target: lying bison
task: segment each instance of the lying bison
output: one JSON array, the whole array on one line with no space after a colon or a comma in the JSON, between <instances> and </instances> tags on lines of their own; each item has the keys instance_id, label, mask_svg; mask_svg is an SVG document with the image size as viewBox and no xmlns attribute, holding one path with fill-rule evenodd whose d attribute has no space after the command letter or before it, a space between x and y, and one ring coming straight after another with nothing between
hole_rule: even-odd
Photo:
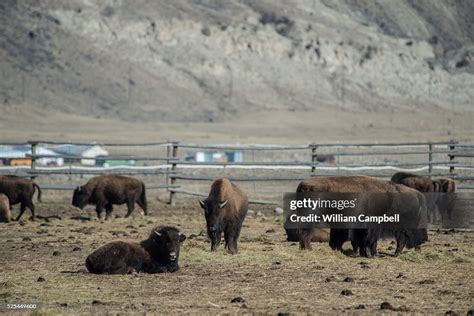
<instances>
[{"instance_id":1,"label":"lying bison","mask_svg":"<svg viewBox=\"0 0 474 316\"><path fill-rule=\"evenodd\" d=\"M155 227L148 238L139 243L122 241L116 241L108 243L96 250L88 256L85 263L87 268L90 273L99 274L125 274L135 272L155 273L174 272L179 271L179 257L180 247L186 238L177 228L168 226Z\"/></svg>"},{"instance_id":2,"label":"lying bison","mask_svg":"<svg viewBox=\"0 0 474 316\"><path fill-rule=\"evenodd\" d=\"M11 215L10 206L8 198L5 194L1 193L0 194L0 223L7 223L11 221Z\"/></svg>"},{"instance_id":3,"label":"lying bison","mask_svg":"<svg viewBox=\"0 0 474 316\"><path fill-rule=\"evenodd\" d=\"M315 228L312 233L311 240L311 242L318 242L322 243L324 242L328 242L330 238L330 234L327 229ZM285 228L287 236L287 241L292 242L296 242L300 241L300 238L298 230L296 229Z\"/></svg>"},{"instance_id":4,"label":"lying bison","mask_svg":"<svg viewBox=\"0 0 474 316\"><path fill-rule=\"evenodd\" d=\"M402 184L424 193L430 193L425 195L428 205L430 220L432 222L436 220L436 207L440 213L448 214L446 215L450 218L455 199L456 198L454 194L456 190L455 181L448 178L433 180L427 177L405 172L398 172L392 176L391 181L398 184Z\"/></svg>"},{"instance_id":5,"label":"lying bison","mask_svg":"<svg viewBox=\"0 0 474 316\"><path fill-rule=\"evenodd\" d=\"M91 178L85 185L77 187L73 194L72 205L82 209L88 204L92 204L96 206L96 212L99 219L100 219L102 211L105 207L106 213L106 220L109 218L113 210L113 205L127 204L128 211L125 217L129 217L133 211L136 203L141 207L147 216L147 203L145 187L143 182L133 178L116 175L104 175Z\"/></svg>"},{"instance_id":6,"label":"lying bison","mask_svg":"<svg viewBox=\"0 0 474 316\"><path fill-rule=\"evenodd\" d=\"M35 192L35 187L38 191L38 201L41 202L41 190L39 186L34 182L32 180L21 177L10 175L6 176L0 176L0 193L5 194L8 198L10 206L21 203L20 208L20 212L16 219L18 221L21 217L27 208L29 208L31 212L31 216L30 219L34 220L35 216L35 208L33 202L33 196Z\"/></svg>"},{"instance_id":7,"label":"lying bison","mask_svg":"<svg viewBox=\"0 0 474 316\"><path fill-rule=\"evenodd\" d=\"M402 210L405 216L409 216L415 225L425 220L426 212L426 200L420 192L402 185L397 185L389 181L383 181L375 178L364 176L349 176L343 177L336 176L332 177L316 177L300 182L296 192L335 193L379 193L375 197L367 194L358 195L358 201L353 211L357 214L363 214L371 216L382 216L394 210ZM374 256L377 251L377 242L382 232L381 225L363 229L331 229L330 238L330 245L333 249L342 250L343 243L352 235L352 239L354 250L359 251L361 256L367 256L369 251ZM418 229L403 227L386 231L398 241L395 255L399 255L405 246L409 248L419 246L427 240L426 229ZM311 249L311 239L314 229L299 228L301 249Z\"/></svg>"},{"instance_id":8,"label":"lying bison","mask_svg":"<svg viewBox=\"0 0 474 316\"><path fill-rule=\"evenodd\" d=\"M207 232L211 242L211 251L216 251L220 243L222 234L224 232L225 246L232 255L238 252L238 248L237 244L243 222L248 210L248 200L246 194L236 185L232 183L226 178L219 178L212 183L209 195L204 201L200 200L200 206L204 209L207 227Z\"/></svg>"}]
</instances>

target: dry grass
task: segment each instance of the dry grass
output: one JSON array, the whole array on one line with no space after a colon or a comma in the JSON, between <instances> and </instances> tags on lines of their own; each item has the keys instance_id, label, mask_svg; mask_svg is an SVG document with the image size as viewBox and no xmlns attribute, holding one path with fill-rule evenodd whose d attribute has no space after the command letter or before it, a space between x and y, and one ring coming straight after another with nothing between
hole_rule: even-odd
<instances>
[{"instance_id":1,"label":"dry grass","mask_svg":"<svg viewBox=\"0 0 474 316\"><path fill-rule=\"evenodd\" d=\"M138 216L128 219L119 218L108 222L72 220L69 216L82 214L65 204L55 205L49 202L47 211L39 204L40 213L62 214L63 220L27 222L22 226L16 223L2 225L0 231L0 308L3 313L7 303L36 303L41 305L35 314L129 312L213 314L218 313L274 313L283 312L300 313L356 311L356 306L363 304L368 315L379 310L382 302L387 301L397 308L404 306L411 312L440 313L453 310L462 314L473 307L474 287L472 283L474 250L472 233L430 233L430 242L419 253L410 249L397 258L391 256L393 246L389 240L380 243L381 256L376 258L351 257L331 251L326 244L315 245L313 251L301 252L296 243L286 243L280 219L272 214L269 208L253 208L262 211L264 215L247 218L242 232L239 255L229 255L222 248L216 253L209 253L210 245L203 235L184 241L180 259L181 271L175 274L101 275L92 275L85 272L84 260L91 251L105 242L116 239L142 239L156 223L178 225L188 235L199 234L204 227L204 221L195 201L185 200L175 207L152 203L152 217ZM245 303L230 303L234 297L243 297ZM351 296L340 295L343 290L353 291ZM347 276L353 278L354 282L343 282ZM121 208L115 213L123 215L125 211ZM53 256L53 251L59 251L61 256ZM80 247L82 251L73 251L73 247ZM36 282L42 276L46 282Z\"/></svg>"}]
</instances>

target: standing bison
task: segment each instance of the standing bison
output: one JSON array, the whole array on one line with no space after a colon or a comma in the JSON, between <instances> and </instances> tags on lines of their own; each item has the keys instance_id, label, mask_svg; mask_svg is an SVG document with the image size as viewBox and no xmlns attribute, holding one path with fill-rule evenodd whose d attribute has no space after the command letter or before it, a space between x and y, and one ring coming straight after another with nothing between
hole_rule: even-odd
<instances>
[{"instance_id":1,"label":"standing bison","mask_svg":"<svg viewBox=\"0 0 474 316\"><path fill-rule=\"evenodd\" d=\"M237 244L243 222L248 210L248 200L246 194L236 185L232 183L226 178L219 178L212 183L209 195L204 201L200 200L200 206L204 209L207 227L207 232L211 242L211 251L216 251L221 241L222 231L224 234L225 246L232 255L238 252L238 248Z\"/></svg>"},{"instance_id":2,"label":"standing bison","mask_svg":"<svg viewBox=\"0 0 474 316\"><path fill-rule=\"evenodd\" d=\"M16 219L18 221L21 217L25 211L27 207L31 210L31 214L30 220L34 220L35 216L35 208L32 200L36 188L38 191L38 201L41 202L41 190L39 186L34 182L32 180L21 177L10 175L6 176L0 176L0 193L5 194L8 198L10 206L21 203L20 208L20 212Z\"/></svg>"},{"instance_id":3,"label":"standing bison","mask_svg":"<svg viewBox=\"0 0 474 316\"><path fill-rule=\"evenodd\" d=\"M335 193L378 193L376 198L366 194L360 195L354 213L372 216L381 216L395 210L400 210L404 212L404 216L409 216L415 225L425 221L426 203L424 196L418 191L402 185L397 185L389 181L383 181L375 178L364 176L335 176L331 177L316 177L300 182L296 192ZM377 253L377 242L382 232L382 227L377 226L364 229L331 229L329 245L334 249L341 250L343 244L352 234L353 249L359 251L361 256L368 256L368 249L373 256ZM400 227L386 232L397 239L396 255L400 254L404 247L412 248L420 245L428 239L426 229L419 229ZM314 228L310 229L300 229L300 249L311 249L311 238L313 234Z\"/></svg>"},{"instance_id":4,"label":"standing bison","mask_svg":"<svg viewBox=\"0 0 474 316\"><path fill-rule=\"evenodd\" d=\"M174 272L179 271L179 257L180 247L186 238L177 228L168 226L155 227L148 238L138 243L133 242L117 241L111 242L97 249L88 256L85 264L89 272L96 274L125 274L135 272L155 273Z\"/></svg>"},{"instance_id":5,"label":"standing bison","mask_svg":"<svg viewBox=\"0 0 474 316\"><path fill-rule=\"evenodd\" d=\"M113 205L127 204L128 211L125 217L129 217L133 211L135 206L135 201L141 207L147 216L147 203L145 187L143 182L133 178L116 175L104 175L91 178L85 185L77 187L73 194L72 205L82 209L88 204L92 204L96 206L96 212L99 220L104 207L106 211L106 220L109 218L113 210Z\"/></svg>"},{"instance_id":6,"label":"standing bison","mask_svg":"<svg viewBox=\"0 0 474 316\"><path fill-rule=\"evenodd\" d=\"M433 180L427 177L405 172L398 172L392 176L391 181L398 184L402 184L424 193L430 193L425 195L427 199L430 218L430 222L436 221L436 207L440 213L447 214L448 218L451 219L451 215L454 204L456 187L454 180L447 178Z\"/></svg>"},{"instance_id":7,"label":"standing bison","mask_svg":"<svg viewBox=\"0 0 474 316\"><path fill-rule=\"evenodd\" d=\"M0 223L7 223L11 221L11 214L9 201L7 196L2 193L0 193Z\"/></svg>"}]
</instances>

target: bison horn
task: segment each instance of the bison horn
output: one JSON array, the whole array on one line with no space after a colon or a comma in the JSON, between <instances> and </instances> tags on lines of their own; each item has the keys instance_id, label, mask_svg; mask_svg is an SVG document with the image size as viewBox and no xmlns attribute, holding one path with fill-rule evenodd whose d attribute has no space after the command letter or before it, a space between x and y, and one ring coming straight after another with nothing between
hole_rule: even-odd
<instances>
[{"instance_id":1,"label":"bison horn","mask_svg":"<svg viewBox=\"0 0 474 316\"><path fill-rule=\"evenodd\" d=\"M205 202L203 200L199 199L199 202L202 208L205 208Z\"/></svg>"},{"instance_id":2,"label":"bison horn","mask_svg":"<svg viewBox=\"0 0 474 316\"><path fill-rule=\"evenodd\" d=\"M153 232L158 236L161 237L162 235L160 232L156 231Z\"/></svg>"},{"instance_id":3,"label":"bison horn","mask_svg":"<svg viewBox=\"0 0 474 316\"><path fill-rule=\"evenodd\" d=\"M219 207L222 208L228 203L228 200L225 201L219 204Z\"/></svg>"}]
</instances>

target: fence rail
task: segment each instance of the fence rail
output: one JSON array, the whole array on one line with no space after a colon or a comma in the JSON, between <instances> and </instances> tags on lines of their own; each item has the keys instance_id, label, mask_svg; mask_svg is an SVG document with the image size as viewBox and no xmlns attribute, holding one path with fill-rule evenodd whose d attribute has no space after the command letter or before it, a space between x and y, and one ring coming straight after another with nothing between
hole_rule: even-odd
<instances>
[{"instance_id":1,"label":"fence rail","mask_svg":"<svg viewBox=\"0 0 474 316\"><path fill-rule=\"evenodd\" d=\"M223 169L217 174L228 173L230 169L237 174L225 174L233 181L253 183L300 181L311 176L361 174L377 177L388 178L396 171L407 171L430 177L451 177L459 182L458 189L474 190L474 145L456 141L430 142L374 143L343 143L277 145L273 144L193 144L174 141L133 143L65 142L42 140L38 141L2 143L9 146L30 146L31 152L23 158L32 160L30 166L8 166L0 167L0 174L14 174L26 177L39 178L46 176L68 176L70 181L72 176L113 174L152 176L162 176L163 183L147 183L148 189L165 189L170 193L169 202L174 205L177 194L187 194L201 196L207 195L185 187L193 182L211 181L217 177L210 169ZM114 147L116 153L106 156L88 157L71 154L42 154L37 151L40 145L53 147L57 145L100 146ZM183 150L192 150L210 152L241 151L246 153L245 161L187 161L183 154ZM79 166L72 163L84 161L101 162L107 161L135 161L136 165L102 166ZM39 166L41 159L60 159L68 160L69 166L60 167L52 166ZM42 188L49 190L74 190L75 184L43 184ZM150 154L150 148L163 148L167 152L162 154ZM265 199L250 199L256 203L272 202ZM134 154L124 154L125 147L131 147ZM139 154L140 149L148 154ZM0 154L0 159L9 158ZM292 186L286 190L295 190ZM285 154L287 159L281 159Z\"/></svg>"}]
</instances>

